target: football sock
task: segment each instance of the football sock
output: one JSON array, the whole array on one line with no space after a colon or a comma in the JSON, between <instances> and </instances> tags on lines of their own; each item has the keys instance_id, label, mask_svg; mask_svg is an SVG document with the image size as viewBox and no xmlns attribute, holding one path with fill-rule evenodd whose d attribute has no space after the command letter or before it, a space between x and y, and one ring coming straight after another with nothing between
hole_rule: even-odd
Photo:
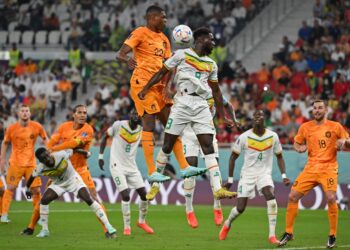
<instances>
[{"instance_id":1,"label":"football sock","mask_svg":"<svg viewBox=\"0 0 350 250\"><path fill-rule=\"evenodd\" d=\"M168 161L168 158L169 154L164 153L162 149L161 148L157 156L156 163L157 172L161 173L162 175L164 171L164 169Z\"/></svg>"},{"instance_id":2,"label":"football sock","mask_svg":"<svg viewBox=\"0 0 350 250\"><path fill-rule=\"evenodd\" d=\"M0 198L0 217L2 213L2 205L3 195L1 195Z\"/></svg>"},{"instance_id":3,"label":"football sock","mask_svg":"<svg viewBox=\"0 0 350 250\"><path fill-rule=\"evenodd\" d=\"M290 202L288 202L286 216L286 227L285 232L290 233L288 234L293 234L293 231L294 223L298 213L298 202L294 203Z\"/></svg>"},{"instance_id":4,"label":"football sock","mask_svg":"<svg viewBox=\"0 0 350 250\"><path fill-rule=\"evenodd\" d=\"M32 197L33 210L31 220L28 226L28 228L34 229L40 217L40 205L41 195L40 193L38 194L33 194Z\"/></svg>"},{"instance_id":5,"label":"football sock","mask_svg":"<svg viewBox=\"0 0 350 250\"><path fill-rule=\"evenodd\" d=\"M13 191L6 189L4 192L2 204L2 215L7 215L10 207L13 195Z\"/></svg>"},{"instance_id":6,"label":"football sock","mask_svg":"<svg viewBox=\"0 0 350 250\"><path fill-rule=\"evenodd\" d=\"M121 206L123 217L124 224L124 228L130 228L130 220L131 216L130 211L130 201L123 201L122 199L121 204Z\"/></svg>"},{"instance_id":7,"label":"football sock","mask_svg":"<svg viewBox=\"0 0 350 250\"><path fill-rule=\"evenodd\" d=\"M186 203L186 211L187 213L193 211L193 196L195 188L196 182L196 178L194 177L188 177L190 178L185 178L183 185L184 193Z\"/></svg>"},{"instance_id":8,"label":"football sock","mask_svg":"<svg viewBox=\"0 0 350 250\"><path fill-rule=\"evenodd\" d=\"M142 131L142 139L141 141L145 159L148 170L148 175L149 175L153 174L156 170L153 157L154 157L154 147L153 136L153 132Z\"/></svg>"},{"instance_id":9,"label":"football sock","mask_svg":"<svg viewBox=\"0 0 350 250\"><path fill-rule=\"evenodd\" d=\"M49 209L49 205L44 205L40 204L40 216L42 224L42 229L44 230L48 230L48 221Z\"/></svg>"},{"instance_id":10,"label":"football sock","mask_svg":"<svg viewBox=\"0 0 350 250\"><path fill-rule=\"evenodd\" d=\"M272 199L274 200L268 200L267 203L267 210L269 225L269 237L274 236L275 236L275 230L276 226L277 218L278 209L276 199Z\"/></svg>"},{"instance_id":11,"label":"football sock","mask_svg":"<svg viewBox=\"0 0 350 250\"><path fill-rule=\"evenodd\" d=\"M330 227L330 231L329 235L334 235L335 237L337 232L338 216L338 207L336 202L332 203L328 203L328 218Z\"/></svg>"},{"instance_id":12,"label":"football sock","mask_svg":"<svg viewBox=\"0 0 350 250\"><path fill-rule=\"evenodd\" d=\"M210 154L204 156L206 166L209 171L211 184L212 185L212 189L214 192L218 191L221 187L221 174L220 172L218 163L215 157L215 154Z\"/></svg>"},{"instance_id":13,"label":"football sock","mask_svg":"<svg viewBox=\"0 0 350 250\"><path fill-rule=\"evenodd\" d=\"M102 222L106 228L112 227L111 226L105 213L102 206L97 202L95 200L90 206L90 208L94 211L96 215Z\"/></svg>"},{"instance_id":14,"label":"football sock","mask_svg":"<svg viewBox=\"0 0 350 250\"><path fill-rule=\"evenodd\" d=\"M148 211L148 201L140 200L139 207L139 223L145 223L145 219Z\"/></svg>"},{"instance_id":15,"label":"football sock","mask_svg":"<svg viewBox=\"0 0 350 250\"><path fill-rule=\"evenodd\" d=\"M177 138L177 139L174 145L173 150L173 151L178 162L181 170L182 170L188 167L189 165L185 158L183 150L183 146L182 142L180 138Z\"/></svg>"},{"instance_id":16,"label":"football sock","mask_svg":"<svg viewBox=\"0 0 350 250\"><path fill-rule=\"evenodd\" d=\"M216 210L220 210L221 208L221 203L219 199L216 199L214 198L213 208Z\"/></svg>"},{"instance_id":17,"label":"football sock","mask_svg":"<svg viewBox=\"0 0 350 250\"><path fill-rule=\"evenodd\" d=\"M232 208L228 218L225 222L225 224L227 227L231 227L232 222L241 214L237 211L237 207L233 207L235 208Z\"/></svg>"}]
</instances>

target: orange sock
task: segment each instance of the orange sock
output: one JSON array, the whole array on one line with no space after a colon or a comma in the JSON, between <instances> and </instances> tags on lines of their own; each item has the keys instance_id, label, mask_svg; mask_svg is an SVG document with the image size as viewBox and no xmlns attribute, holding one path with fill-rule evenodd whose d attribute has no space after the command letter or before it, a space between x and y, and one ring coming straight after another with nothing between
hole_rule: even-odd
<instances>
[{"instance_id":1,"label":"orange sock","mask_svg":"<svg viewBox=\"0 0 350 250\"><path fill-rule=\"evenodd\" d=\"M154 162L154 149L153 132L151 132L143 131L142 134L142 141L141 141L143 149L145 159L148 170L148 174L150 175L154 173L156 170L156 168Z\"/></svg>"},{"instance_id":2,"label":"orange sock","mask_svg":"<svg viewBox=\"0 0 350 250\"><path fill-rule=\"evenodd\" d=\"M294 223L298 213L298 203L294 203L288 202L287 210L286 215L286 227L285 231L288 233L293 234L293 231Z\"/></svg>"},{"instance_id":3,"label":"orange sock","mask_svg":"<svg viewBox=\"0 0 350 250\"><path fill-rule=\"evenodd\" d=\"M2 209L2 215L7 215L12 201L13 195L13 191L6 189L3 196Z\"/></svg>"},{"instance_id":4,"label":"orange sock","mask_svg":"<svg viewBox=\"0 0 350 250\"><path fill-rule=\"evenodd\" d=\"M34 229L40 217L40 205L41 195L40 193L32 196L33 210L31 220L28 226L28 228Z\"/></svg>"},{"instance_id":5,"label":"orange sock","mask_svg":"<svg viewBox=\"0 0 350 250\"><path fill-rule=\"evenodd\" d=\"M173 151L178 162L180 167L182 170L188 167L189 165L185 158L183 150L183 146L182 142L180 138L178 138L175 143L173 149Z\"/></svg>"},{"instance_id":6,"label":"orange sock","mask_svg":"<svg viewBox=\"0 0 350 250\"><path fill-rule=\"evenodd\" d=\"M2 206L3 192L0 197L0 217L2 213Z\"/></svg>"},{"instance_id":7,"label":"orange sock","mask_svg":"<svg viewBox=\"0 0 350 250\"><path fill-rule=\"evenodd\" d=\"M329 235L334 235L335 237L337 232L338 216L338 207L336 203L336 202L332 203L328 203L328 218L330 227L330 231Z\"/></svg>"}]
</instances>

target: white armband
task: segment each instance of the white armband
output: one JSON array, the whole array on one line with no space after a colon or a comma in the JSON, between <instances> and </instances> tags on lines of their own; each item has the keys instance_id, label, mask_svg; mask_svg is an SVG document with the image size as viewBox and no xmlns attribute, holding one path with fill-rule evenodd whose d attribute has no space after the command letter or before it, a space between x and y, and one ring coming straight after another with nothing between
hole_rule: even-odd
<instances>
[{"instance_id":1,"label":"white armband","mask_svg":"<svg viewBox=\"0 0 350 250\"><path fill-rule=\"evenodd\" d=\"M232 184L233 182L233 177L228 177L227 182Z\"/></svg>"},{"instance_id":2,"label":"white armband","mask_svg":"<svg viewBox=\"0 0 350 250\"><path fill-rule=\"evenodd\" d=\"M99 160L103 160L104 158L104 154L102 154L100 153L98 157Z\"/></svg>"},{"instance_id":3,"label":"white armband","mask_svg":"<svg viewBox=\"0 0 350 250\"><path fill-rule=\"evenodd\" d=\"M286 173L284 173L280 176L282 176L282 179L286 179L287 177Z\"/></svg>"}]
</instances>

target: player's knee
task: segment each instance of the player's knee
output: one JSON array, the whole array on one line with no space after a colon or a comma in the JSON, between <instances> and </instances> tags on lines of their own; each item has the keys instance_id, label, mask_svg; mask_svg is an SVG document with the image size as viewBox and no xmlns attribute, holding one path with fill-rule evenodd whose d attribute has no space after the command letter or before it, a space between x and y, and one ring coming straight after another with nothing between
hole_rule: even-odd
<instances>
[{"instance_id":1,"label":"player's knee","mask_svg":"<svg viewBox=\"0 0 350 250\"><path fill-rule=\"evenodd\" d=\"M212 154L214 153L214 149L213 145L209 143L210 144L206 144L202 145L201 144L202 150L205 155Z\"/></svg>"},{"instance_id":2,"label":"player's knee","mask_svg":"<svg viewBox=\"0 0 350 250\"><path fill-rule=\"evenodd\" d=\"M240 214L244 212L245 210L245 206L237 206L237 210Z\"/></svg>"},{"instance_id":3,"label":"player's knee","mask_svg":"<svg viewBox=\"0 0 350 250\"><path fill-rule=\"evenodd\" d=\"M170 142L169 144L167 140L166 143L165 141L162 147L163 152L167 154L170 154L172 150L172 148L170 144Z\"/></svg>"},{"instance_id":4,"label":"player's knee","mask_svg":"<svg viewBox=\"0 0 350 250\"><path fill-rule=\"evenodd\" d=\"M296 203L299 201L299 198L296 193L292 192L289 194L289 202Z\"/></svg>"},{"instance_id":5,"label":"player's knee","mask_svg":"<svg viewBox=\"0 0 350 250\"><path fill-rule=\"evenodd\" d=\"M129 194L126 194L122 195L122 200L126 202L129 202L130 200L130 195Z\"/></svg>"},{"instance_id":6,"label":"player's knee","mask_svg":"<svg viewBox=\"0 0 350 250\"><path fill-rule=\"evenodd\" d=\"M50 205L48 204L52 201L50 199L46 197L42 197L41 201L40 202L41 205Z\"/></svg>"},{"instance_id":7,"label":"player's knee","mask_svg":"<svg viewBox=\"0 0 350 250\"><path fill-rule=\"evenodd\" d=\"M326 193L326 197L327 203L332 204L330 203L335 203L336 201L336 194L334 193Z\"/></svg>"},{"instance_id":8,"label":"player's knee","mask_svg":"<svg viewBox=\"0 0 350 250\"><path fill-rule=\"evenodd\" d=\"M32 195L40 195L41 194L40 189L41 188L37 187L35 188L31 188Z\"/></svg>"},{"instance_id":9,"label":"player's knee","mask_svg":"<svg viewBox=\"0 0 350 250\"><path fill-rule=\"evenodd\" d=\"M93 201L91 197L86 197L84 200L87 205L90 206L92 205L94 201Z\"/></svg>"}]
</instances>

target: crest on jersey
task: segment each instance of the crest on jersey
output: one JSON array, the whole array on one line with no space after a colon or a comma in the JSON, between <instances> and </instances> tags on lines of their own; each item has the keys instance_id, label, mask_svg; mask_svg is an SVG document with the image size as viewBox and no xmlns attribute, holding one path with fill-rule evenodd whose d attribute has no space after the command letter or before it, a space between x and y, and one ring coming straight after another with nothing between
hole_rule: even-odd
<instances>
[{"instance_id":1,"label":"crest on jersey","mask_svg":"<svg viewBox=\"0 0 350 250\"><path fill-rule=\"evenodd\" d=\"M34 134L31 134L30 137L30 139L34 139L35 135L34 137Z\"/></svg>"},{"instance_id":2,"label":"crest on jersey","mask_svg":"<svg viewBox=\"0 0 350 250\"><path fill-rule=\"evenodd\" d=\"M325 134L326 137L329 138L331 137L331 132L329 131L328 130Z\"/></svg>"}]
</instances>

